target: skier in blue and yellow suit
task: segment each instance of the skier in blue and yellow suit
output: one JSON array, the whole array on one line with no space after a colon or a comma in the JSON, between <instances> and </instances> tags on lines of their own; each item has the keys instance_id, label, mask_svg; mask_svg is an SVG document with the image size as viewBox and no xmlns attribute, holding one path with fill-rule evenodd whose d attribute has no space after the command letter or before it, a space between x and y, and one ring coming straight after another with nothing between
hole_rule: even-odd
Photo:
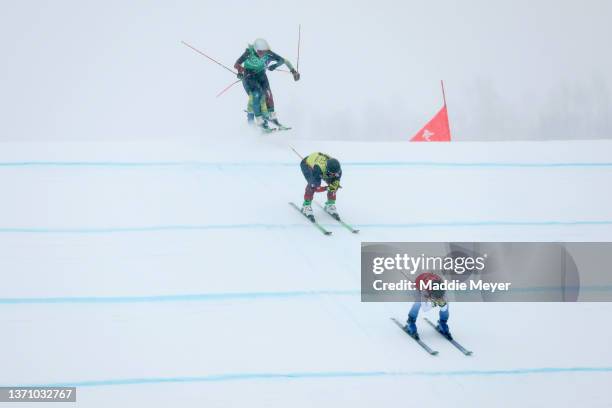
<instances>
[{"instance_id":1,"label":"skier in blue and yellow suit","mask_svg":"<svg viewBox=\"0 0 612 408\"><path fill-rule=\"evenodd\" d=\"M341 166L338 160L324 153L316 152L306 157L301 161L300 166L307 183L305 190L302 211L309 219L314 220L314 217L311 205L315 192L320 192L327 191L327 201L324 208L330 215L339 220L340 218L335 205L336 201L336 194L340 186L340 181L342 174ZM326 182L327 186L321 186L322 181Z\"/></svg>"},{"instance_id":2,"label":"skier in blue and yellow suit","mask_svg":"<svg viewBox=\"0 0 612 408\"><path fill-rule=\"evenodd\" d=\"M238 78L242 80L244 88L249 96L247 112L249 123L254 119L257 125L267 129L268 127L268 120L272 121L275 125L280 126L274 110L274 103L268 79L266 73L266 69L272 71L284 64L288 67L295 81L300 80L300 75L288 60L271 51L269 46L266 40L260 38L255 40L254 44L250 45L234 64L234 68L238 71Z\"/></svg>"}]
</instances>

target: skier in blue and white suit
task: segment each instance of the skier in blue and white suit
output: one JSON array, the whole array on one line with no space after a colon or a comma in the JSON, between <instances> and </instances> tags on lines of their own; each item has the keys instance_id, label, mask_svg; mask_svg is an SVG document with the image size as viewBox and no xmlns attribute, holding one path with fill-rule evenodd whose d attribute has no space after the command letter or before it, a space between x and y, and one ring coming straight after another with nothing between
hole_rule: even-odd
<instances>
[{"instance_id":1,"label":"skier in blue and white suit","mask_svg":"<svg viewBox=\"0 0 612 408\"><path fill-rule=\"evenodd\" d=\"M452 337L448 324L449 315L449 305L446 299L444 290L418 290L416 299L409 312L405 329L408 334L416 339L419 339L416 323L418 315L422 307L426 311L436 307L440 307L437 329L440 333L451 341ZM430 272L419 274L415 281L417 288L420 288L422 283L431 282L442 282L442 278L438 275Z\"/></svg>"}]
</instances>

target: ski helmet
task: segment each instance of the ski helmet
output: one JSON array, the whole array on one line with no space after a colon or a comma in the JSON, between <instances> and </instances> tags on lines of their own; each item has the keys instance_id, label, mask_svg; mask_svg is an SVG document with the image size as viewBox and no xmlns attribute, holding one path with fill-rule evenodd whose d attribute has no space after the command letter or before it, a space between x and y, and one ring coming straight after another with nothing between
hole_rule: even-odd
<instances>
[{"instance_id":1,"label":"ski helmet","mask_svg":"<svg viewBox=\"0 0 612 408\"><path fill-rule=\"evenodd\" d=\"M339 177L341 172L341 168L340 164L338 160L334 158L331 158L327 160L326 170L328 177L334 176L335 178Z\"/></svg>"},{"instance_id":2,"label":"ski helmet","mask_svg":"<svg viewBox=\"0 0 612 408\"><path fill-rule=\"evenodd\" d=\"M266 51L270 50L269 44L268 44L266 40L262 38L257 38L254 43L254 47L256 51Z\"/></svg>"}]
</instances>

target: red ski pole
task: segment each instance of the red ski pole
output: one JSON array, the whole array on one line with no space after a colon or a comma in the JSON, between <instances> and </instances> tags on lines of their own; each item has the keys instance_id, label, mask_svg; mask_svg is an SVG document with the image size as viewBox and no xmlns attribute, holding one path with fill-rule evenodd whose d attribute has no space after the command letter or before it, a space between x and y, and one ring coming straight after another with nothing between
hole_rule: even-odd
<instances>
[{"instance_id":1,"label":"red ski pole","mask_svg":"<svg viewBox=\"0 0 612 408\"><path fill-rule=\"evenodd\" d=\"M242 79L238 79L240 80L235 81L225 88L218 94L215 96L217 97L221 96L223 94L237 83L242 81Z\"/></svg>"}]
</instances>

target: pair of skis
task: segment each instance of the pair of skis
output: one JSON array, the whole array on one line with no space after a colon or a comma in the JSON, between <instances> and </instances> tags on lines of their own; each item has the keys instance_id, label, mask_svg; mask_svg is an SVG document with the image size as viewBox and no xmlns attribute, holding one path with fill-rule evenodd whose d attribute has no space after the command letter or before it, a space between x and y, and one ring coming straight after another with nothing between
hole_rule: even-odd
<instances>
[{"instance_id":1,"label":"pair of skis","mask_svg":"<svg viewBox=\"0 0 612 408\"><path fill-rule=\"evenodd\" d=\"M267 134L279 131L283 131L290 130L293 128L282 125L277 125L277 127L274 127L262 128L262 131Z\"/></svg>"},{"instance_id":2,"label":"pair of skis","mask_svg":"<svg viewBox=\"0 0 612 408\"><path fill-rule=\"evenodd\" d=\"M276 126L274 127L266 127L268 128L261 127L262 132L265 133L272 133L278 131L283 131L290 130L293 128L282 125L277 119L274 121L272 120L268 120L268 123L272 123ZM245 113L248 113L248 110L244 110Z\"/></svg>"},{"instance_id":3,"label":"pair of skis","mask_svg":"<svg viewBox=\"0 0 612 408\"><path fill-rule=\"evenodd\" d=\"M472 355L472 351L470 351L465 348L453 338L449 338L438 330L436 325L426 317L423 319L436 330L440 334L454 346L465 355L468 356ZM409 336L415 340L421 347L431 355L437 355L439 351L434 350L425 343L418 337L414 337L409 334ZM401 330L407 334L405 327L402 323L395 318L390 318Z\"/></svg>"},{"instance_id":4,"label":"pair of skis","mask_svg":"<svg viewBox=\"0 0 612 408\"><path fill-rule=\"evenodd\" d=\"M330 235L333 233L328 230L318 223L314 217L310 218L305 215L301 210L299 206L292 202L288 204L298 211L303 216L314 226L321 232L325 235ZM328 213L323 206L319 203L315 201L318 207L322 208L324 212L325 212L342 226L351 232L356 234L360 231L354 228L349 224L340 219L340 218L337 214L335 215Z\"/></svg>"}]
</instances>

